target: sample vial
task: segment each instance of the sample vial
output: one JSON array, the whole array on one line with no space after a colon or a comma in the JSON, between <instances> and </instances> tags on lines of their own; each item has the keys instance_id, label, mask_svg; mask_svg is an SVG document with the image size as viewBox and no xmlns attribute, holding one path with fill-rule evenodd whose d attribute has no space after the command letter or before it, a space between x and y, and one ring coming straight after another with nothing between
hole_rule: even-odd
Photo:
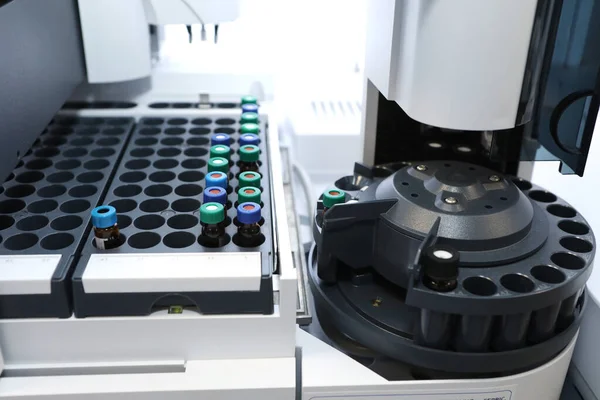
<instances>
[{"instance_id":1,"label":"sample vial","mask_svg":"<svg viewBox=\"0 0 600 400\"><path fill-rule=\"evenodd\" d=\"M225 158L229 160L231 155L231 151L230 146L218 144L220 145L215 145L210 148L210 158L220 157Z\"/></svg>"},{"instance_id":2,"label":"sample vial","mask_svg":"<svg viewBox=\"0 0 600 400\"><path fill-rule=\"evenodd\" d=\"M251 112L242 113L240 120L240 123L243 124L249 123L253 123L257 124L259 121L259 117L258 113L252 112Z\"/></svg>"},{"instance_id":3,"label":"sample vial","mask_svg":"<svg viewBox=\"0 0 600 400\"><path fill-rule=\"evenodd\" d=\"M258 135L251 133L242 133L240 137L239 142L240 146L249 145L258 145L260 141Z\"/></svg>"},{"instance_id":4,"label":"sample vial","mask_svg":"<svg viewBox=\"0 0 600 400\"><path fill-rule=\"evenodd\" d=\"M202 228L201 236L199 241L202 246L209 247L221 247L227 243L227 238L225 232L225 214L223 204L210 202L203 204L200 208L200 220Z\"/></svg>"},{"instance_id":5,"label":"sample vial","mask_svg":"<svg viewBox=\"0 0 600 400\"><path fill-rule=\"evenodd\" d=\"M250 133L258 135L260 131L260 128L258 124L254 123L246 123L241 125L240 129L240 133Z\"/></svg>"},{"instance_id":6,"label":"sample vial","mask_svg":"<svg viewBox=\"0 0 600 400\"><path fill-rule=\"evenodd\" d=\"M241 247L257 247L264 241L264 237L261 235L259 223L261 219L261 208L259 204L251 202L246 202L238 205L237 210L237 219L239 223L238 231L237 244Z\"/></svg>"},{"instance_id":7,"label":"sample vial","mask_svg":"<svg viewBox=\"0 0 600 400\"><path fill-rule=\"evenodd\" d=\"M249 104L243 104L241 107L243 113L248 112L252 112L257 113L259 109L259 107L257 104L253 104L247 103Z\"/></svg>"},{"instance_id":8,"label":"sample vial","mask_svg":"<svg viewBox=\"0 0 600 400\"><path fill-rule=\"evenodd\" d=\"M330 208L337 204L345 203L345 195L346 195L344 191L339 189L330 189L325 191L322 199L324 208L323 209L323 215Z\"/></svg>"},{"instance_id":9,"label":"sample vial","mask_svg":"<svg viewBox=\"0 0 600 400\"><path fill-rule=\"evenodd\" d=\"M240 174L238 178L240 187L251 187L260 188L261 184L261 177L260 173L251 171L247 171Z\"/></svg>"},{"instance_id":10,"label":"sample vial","mask_svg":"<svg viewBox=\"0 0 600 400\"><path fill-rule=\"evenodd\" d=\"M208 172L213 172L217 171L221 172L226 173L229 171L229 162L227 159L220 157L216 157L214 158L210 158L208 162Z\"/></svg>"},{"instance_id":11,"label":"sample vial","mask_svg":"<svg viewBox=\"0 0 600 400\"><path fill-rule=\"evenodd\" d=\"M250 104L257 104L258 102L257 98L253 96L247 95L241 97L241 105Z\"/></svg>"},{"instance_id":12,"label":"sample vial","mask_svg":"<svg viewBox=\"0 0 600 400\"><path fill-rule=\"evenodd\" d=\"M103 205L93 209L91 213L91 217L94 233L94 242L97 248L101 250L107 250L115 248L122 244L122 240L117 223L117 215L116 210L113 206Z\"/></svg>"},{"instance_id":13,"label":"sample vial","mask_svg":"<svg viewBox=\"0 0 600 400\"><path fill-rule=\"evenodd\" d=\"M239 151L240 160L239 167L241 172L251 171L258 172L259 168L258 161L260 157L260 151L258 147L254 145L247 145L241 147Z\"/></svg>"},{"instance_id":14,"label":"sample vial","mask_svg":"<svg viewBox=\"0 0 600 400\"><path fill-rule=\"evenodd\" d=\"M261 192L259 188L253 187L243 187L238 190L238 203L244 203L249 202L259 204L261 204Z\"/></svg>"},{"instance_id":15,"label":"sample vial","mask_svg":"<svg viewBox=\"0 0 600 400\"><path fill-rule=\"evenodd\" d=\"M215 172L211 172L207 174L205 179L206 185L206 187L220 187L224 189L227 189L228 185L228 178L226 174L222 172L216 171Z\"/></svg>"},{"instance_id":16,"label":"sample vial","mask_svg":"<svg viewBox=\"0 0 600 400\"><path fill-rule=\"evenodd\" d=\"M210 203L215 202L224 205L227 203L227 193L225 189L221 187L207 187L203 193L203 203Z\"/></svg>"},{"instance_id":17,"label":"sample vial","mask_svg":"<svg viewBox=\"0 0 600 400\"><path fill-rule=\"evenodd\" d=\"M211 135L211 146L219 145L223 145L228 146L231 144L231 139L230 135L223 133L217 133Z\"/></svg>"}]
</instances>

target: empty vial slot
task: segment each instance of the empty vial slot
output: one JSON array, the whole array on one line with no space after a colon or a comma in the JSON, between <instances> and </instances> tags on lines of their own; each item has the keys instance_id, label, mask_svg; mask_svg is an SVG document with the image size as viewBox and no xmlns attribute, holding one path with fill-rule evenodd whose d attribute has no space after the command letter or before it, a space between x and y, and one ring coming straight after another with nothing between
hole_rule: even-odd
<instances>
[{"instance_id":1,"label":"empty vial slot","mask_svg":"<svg viewBox=\"0 0 600 400\"><path fill-rule=\"evenodd\" d=\"M180 163L175 159L159 159L153 163L153 166L157 169L171 169L176 167Z\"/></svg>"},{"instance_id":2,"label":"empty vial slot","mask_svg":"<svg viewBox=\"0 0 600 400\"><path fill-rule=\"evenodd\" d=\"M85 137L79 137L70 141L70 144L74 146L85 146L89 145L93 143L93 139Z\"/></svg>"},{"instance_id":3,"label":"empty vial slot","mask_svg":"<svg viewBox=\"0 0 600 400\"><path fill-rule=\"evenodd\" d=\"M25 166L27 169L36 170L41 170L45 169L49 167L53 164L51 160L44 158L37 158L39 159L34 159L26 163Z\"/></svg>"},{"instance_id":4,"label":"empty vial slot","mask_svg":"<svg viewBox=\"0 0 600 400\"><path fill-rule=\"evenodd\" d=\"M103 158L109 157L115 154L117 150L110 148L100 148L98 149L92 150L90 154L92 157Z\"/></svg>"},{"instance_id":5,"label":"empty vial slot","mask_svg":"<svg viewBox=\"0 0 600 400\"><path fill-rule=\"evenodd\" d=\"M140 210L144 212L150 213L154 213L163 211L167 209L169 205L169 202L163 199L150 199L143 201L140 205ZM125 212L127 211L122 211Z\"/></svg>"},{"instance_id":6,"label":"empty vial slot","mask_svg":"<svg viewBox=\"0 0 600 400\"><path fill-rule=\"evenodd\" d=\"M81 161L80 161L76 159L66 159L68 160L63 160L58 162L55 164L55 168L61 170L72 170L77 168L81 166Z\"/></svg>"},{"instance_id":7,"label":"empty vial slot","mask_svg":"<svg viewBox=\"0 0 600 400\"><path fill-rule=\"evenodd\" d=\"M157 151L157 155L161 157L173 157L177 156L182 153L182 150L174 147L169 147L165 148L162 148Z\"/></svg>"},{"instance_id":8,"label":"empty vial slot","mask_svg":"<svg viewBox=\"0 0 600 400\"><path fill-rule=\"evenodd\" d=\"M199 136L204 135L208 135L211 131L210 129L202 127L197 127L189 130L189 132L191 135L195 135Z\"/></svg>"},{"instance_id":9,"label":"empty vial slot","mask_svg":"<svg viewBox=\"0 0 600 400\"><path fill-rule=\"evenodd\" d=\"M237 122L233 119L229 118L221 118L219 119L218 119L214 122L218 125L232 125L236 123Z\"/></svg>"},{"instance_id":10,"label":"empty vial slot","mask_svg":"<svg viewBox=\"0 0 600 400\"><path fill-rule=\"evenodd\" d=\"M54 147L46 147L35 151L34 156L44 158L48 157L52 157L56 156L60 154L60 150L58 148ZM68 156L66 151L64 156L69 157L74 157L70 155L69 154Z\"/></svg>"},{"instance_id":11,"label":"empty vial slot","mask_svg":"<svg viewBox=\"0 0 600 400\"><path fill-rule=\"evenodd\" d=\"M157 142L158 144L158 139L151 137L144 137L146 138L141 138L136 140L134 143L139 146L151 146L156 144Z\"/></svg>"},{"instance_id":12,"label":"empty vial slot","mask_svg":"<svg viewBox=\"0 0 600 400\"><path fill-rule=\"evenodd\" d=\"M17 228L23 231L35 231L41 229L46 226L49 222L48 218L44 216L40 215L30 216L31 217L24 218L17 222Z\"/></svg>"},{"instance_id":13,"label":"empty vial slot","mask_svg":"<svg viewBox=\"0 0 600 400\"><path fill-rule=\"evenodd\" d=\"M180 199L175 201L171 204L171 208L175 211L180 212L191 212L199 210L200 206L200 202L195 199L185 198L187 199Z\"/></svg>"},{"instance_id":14,"label":"empty vial slot","mask_svg":"<svg viewBox=\"0 0 600 400\"><path fill-rule=\"evenodd\" d=\"M184 151L184 154L189 157L202 157L208 154L208 150L206 148L196 147L191 147L193 148L189 148Z\"/></svg>"},{"instance_id":15,"label":"empty vial slot","mask_svg":"<svg viewBox=\"0 0 600 400\"><path fill-rule=\"evenodd\" d=\"M93 172L86 172L79 175L78 175L76 180L81 183L94 183L99 181L103 179L104 178L104 174L100 172L95 171Z\"/></svg>"},{"instance_id":16,"label":"empty vial slot","mask_svg":"<svg viewBox=\"0 0 600 400\"><path fill-rule=\"evenodd\" d=\"M182 135L185 133L185 129L181 128L168 128L164 130L164 133L167 135L172 135L176 136L178 135Z\"/></svg>"},{"instance_id":17,"label":"empty vial slot","mask_svg":"<svg viewBox=\"0 0 600 400\"><path fill-rule=\"evenodd\" d=\"M188 229L199 226L198 218L193 215L189 214L179 214L181 215L176 215L172 217L167 221L167 225L172 228L181 230Z\"/></svg>"},{"instance_id":18,"label":"empty vial slot","mask_svg":"<svg viewBox=\"0 0 600 400\"><path fill-rule=\"evenodd\" d=\"M228 134L230 135L235 133L235 129L227 127L219 127L214 130L214 133L221 133Z\"/></svg>"},{"instance_id":19,"label":"empty vial slot","mask_svg":"<svg viewBox=\"0 0 600 400\"><path fill-rule=\"evenodd\" d=\"M72 197L80 198L93 196L97 191L98 190L96 186L92 185L81 185L73 187L69 191L69 195Z\"/></svg>"},{"instance_id":20,"label":"empty vial slot","mask_svg":"<svg viewBox=\"0 0 600 400\"><path fill-rule=\"evenodd\" d=\"M37 244L39 239L37 235L32 233L21 233L23 234L18 234L10 237L4 242L4 246L6 249L15 251L24 250L32 247Z\"/></svg>"},{"instance_id":21,"label":"empty vial slot","mask_svg":"<svg viewBox=\"0 0 600 400\"><path fill-rule=\"evenodd\" d=\"M58 231L68 231L77 228L83 224L83 221L81 217L74 215L66 215L68 216L63 216L53 220L51 224L51 228Z\"/></svg>"},{"instance_id":22,"label":"empty vial slot","mask_svg":"<svg viewBox=\"0 0 600 400\"><path fill-rule=\"evenodd\" d=\"M138 249L147 249L155 246L159 244L161 240L161 236L154 232L139 232L129 237L127 241L128 245L133 248Z\"/></svg>"},{"instance_id":23,"label":"empty vial slot","mask_svg":"<svg viewBox=\"0 0 600 400\"><path fill-rule=\"evenodd\" d=\"M187 197L191 197L200 195L204 189L200 186L195 184L183 184L175 188L175 192L178 196Z\"/></svg>"},{"instance_id":24,"label":"empty vial slot","mask_svg":"<svg viewBox=\"0 0 600 400\"><path fill-rule=\"evenodd\" d=\"M63 171L61 172L53 173L47 177L47 181L51 183L63 183L71 181L74 177L73 173L67 171Z\"/></svg>"},{"instance_id":25,"label":"empty vial slot","mask_svg":"<svg viewBox=\"0 0 600 400\"><path fill-rule=\"evenodd\" d=\"M83 166L87 169L90 170L98 170L103 169L109 166L110 162L108 160L102 159L96 159L85 162Z\"/></svg>"},{"instance_id":26,"label":"empty vial slot","mask_svg":"<svg viewBox=\"0 0 600 400\"><path fill-rule=\"evenodd\" d=\"M200 126L204 125L208 125L212 123L212 120L208 118L196 118L191 121L191 124L196 125L200 125Z\"/></svg>"},{"instance_id":27,"label":"empty vial slot","mask_svg":"<svg viewBox=\"0 0 600 400\"><path fill-rule=\"evenodd\" d=\"M99 132L100 132L98 128L82 128L77 130L77 134L80 135L87 136L91 136L99 134Z\"/></svg>"},{"instance_id":28,"label":"empty vial slot","mask_svg":"<svg viewBox=\"0 0 600 400\"><path fill-rule=\"evenodd\" d=\"M568 220L563 220L558 223L558 227L564 232L576 235L585 235L589 233L589 227L582 223Z\"/></svg>"},{"instance_id":29,"label":"empty vial slot","mask_svg":"<svg viewBox=\"0 0 600 400\"><path fill-rule=\"evenodd\" d=\"M157 135L162 131L158 128L143 128L139 130L138 129L138 133L145 136L152 136Z\"/></svg>"},{"instance_id":30,"label":"empty vial slot","mask_svg":"<svg viewBox=\"0 0 600 400\"><path fill-rule=\"evenodd\" d=\"M132 222L132 219L128 216L123 214L119 214L117 217L117 223L120 230L122 230L130 226Z\"/></svg>"},{"instance_id":31,"label":"empty vial slot","mask_svg":"<svg viewBox=\"0 0 600 400\"><path fill-rule=\"evenodd\" d=\"M40 243L41 247L47 250L58 250L69 247L75 240L72 234L66 233L55 233L57 234L52 234L43 238Z\"/></svg>"},{"instance_id":32,"label":"empty vial slot","mask_svg":"<svg viewBox=\"0 0 600 400\"><path fill-rule=\"evenodd\" d=\"M57 184L54 185L46 186L38 190L38 196L39 196L43 198L52 198L60 196L64 194L67 190L65 186Z\"/></svg>"},{"instance_id":33,"label":"empty vial slot","mask_svg":"<svg viewBox=\"0 0 600 400\"><path fill-rule=\"evenodd\" d=\"M0 230L4 230L10 228L14 223L14 218L10 216L6 215L0 215Z\"/></svg>"},{"instance_id":34,"label":"empty vial slot","mask_svg":"<svg viewBox=\"0 0 600 400\"><path fill-rule=\"evenodd\" d=\"M153 155L154 153L154 149L150 148L136 148L132 150L131 150L129 154L133 157L140 158L148 157Z\"/></svg>"},{"instance_id":35,"label":"empty vial slot","mask_svg":"<svg viewBox=\"0 0 600 400\"><path fill-rule=\"evenodd\" d=\"M182 167L188 169L199 169L205 166L206 166L207 162L205 160L199 159L187 159L183 161L182 160L181 165Z\"/></svg>"},{"instance_id":36,"label":"empty vial slot","mask_svg":"<svg viewBox=\"0 0 600 400\"><path fill-rule=\"evenodd\" d=\"M129 184L127 185L120 186L116 188L115 188L113 192L115 196L120 197L134 197L141 193L142 191L142 187L138 185Z\"/></svg>"},{"instance_id":37,"label":"empty vial slot","mask_svg":"<svg viewBox=\"0 0 600 400\"><path fill-rule=\"evenodd\" d=\"M64 151L63 155L66 157L73 158L83 157L83 156L87 155L88 151L84 148L80 147L74 147L76 148L71 148Z\"/></svg>"},{"instance_id":38,"label":"empty vial slot","mask_svg":"<svg viewBox=\"0 0 600 400\"><path fill-rule=\"evenodd\" d=\"M153 214L144 215L139 217L135 219L134 224L135 227L142 230L153 230L158 228L164 225L165 220L162 216Z\"/></svg>"},{"instance_id":39,"label":"empty vial slot","mask_svg":"<svg viewBox=\"0 0 600 400\"><path fill-rule=\"evenodd\" d=\"M191 246L195 243L196 239L195 235L191 233L187 232L171 232L164 237L163 242L167 247L179 249Z\"/></svg>"},{"instance_id":40,"label":"empty vial slot","mask_svg":"<svg viewBox=\"0 0 600 400\"><path fill-rule=\"evenodd\" d=\"M592 251L593 247L592 243L586 240L574 237L564 237L559 242L561 246L568 250L579 253L587 253Z\"/></svg>"},{"instance_id":41,"label":"empty vial slot","mask_svg":"<svg viewBox=\"0 0 600 400\"><path fill-rule=\"evenodd\" d=\"M125 133L125 130L122 128L106 128L108 129L103 129L102 134L106 135L113 136L121 135Z\"/></svg>"},{"instance_id":42,"label":"empty vial slot","mask_svg":"<svg viewBox=\"0 0 600 400\"><path fill-rule=\"evenodd\" d=\"M147 196L154 197L162 197L167 195L171 193L173 188L169 185L163 184L157 184L155 185L151 185L147 187L144 191L144 192Z\"/></svg>"},{"instance_id":43,"label":"empty vial slot","mask_svg":"<svg viewBox=\"0 0 600 400\"><path fill-rule=\"evenodd\" d=\"M159 183L169 182L176 179L176 174L170 171L159 171L152 173L149 177L149 178L152 182Z\"/></svg>"},{"instance_id":44,"label":"empty vial slot","mask_svg":"<svg viewBox=\"0 0 600 400\"><path fill-rule=\"evenodd\" d=\"M585 261L581 258L572 254L566 253L556 253L551 256L551 261L559 267L571 270L577 270L582 269L585 265Z\"/></svg>"},{"instance_id":45,"label":"empty vial slot","mask_svg":"<svg viewBox=\"0 0 600 400\"><path fill-rule=\"evenodd\" d=\"M181 118L172 118L168 120L167 119L167 124L172 125L178 126L179 125L183 125L187 123L188 121L187 119Z\"/></svg>"},{"instance_id":46,"label":"empty vial slot","mask_svg":"<svg viewBox=\"0 0 600 400\"><path fill-rule=\"evenodd\" d=\"M34 193L36 190L34 186L26 184L23 184L19 185L13 186L6 189L5 194L7 197L16 198L21 198L26 197Z\"/></svg>"},{"instance_id":47,"label":"empty vial slot","mask_svg":"<svg viewBox=\"0 0 600 400\"><path fill-rule=\"evenodd\" d=\"M145 118L141 120L141 122L142 124L151 126L160 125L164 123L164 119L160 118Z\"/></svg>"},{"instance_id":48,"label":"empty vial slot","mask_svg":"<svg viewBox=\"0 0 600 400\"><path fill-rule=\"evenodd\" d=\"M180 181L189 183L194 182L198 182L203 180L205 175L201 172L197 171L186 171L179 174L178 177Z\"/></svg>"},{"instance_id":49,"label":"empty vial slot","mask_svg":"<svg viewBox=\"0 0 600 400\"><path fill-rule=\"evenodd\" d=\"M136 160L131 160L125 163L125 167L128 169L134 170L138 170L147 168L152 163L148 160L144 159L134 159Z\"/></svg>"},{"instance_id":50,"label":"empty vial slot","mask_svg":"<svg viewBox=\"0 0 600 400\"><path fill-rule=\"evenodd\" d=\"M5 214L12 214L17 212L23 209L26 205L24 201L16 199L8 199L10 200L6 200L0 201L0 213Z\"/></svg>"},{"instance_id":51,"label":"empty vial slot","mask_svg":"<svg viewBox=\"0 0 600 400\"><path fill-rule=\"evenodd\" d=\"M43 172L38 171L26 171L16 176L15 180L18 182L23 183L34 183L44 179L45 176Z\"/></svg>"},{"instance_id":52,"label":"empty vial slot","mask_svg":"<svg viewBox=\"0 0 600 400\"><path fill-rule=\"evenodd\" d=\"M192 137L187 140L187 144L191 146L204 146L209 144L210 142L208 138L206 137Z\"/></svg>"},{"instance_id":53,"label":"empty vial slot","mask_svg":"<svg viewBox=\"0 0 600 400\"><path fill-rule=\"evenodd\" d=\"M28 208L27 208L29 212L34 213L45 213L50 212L54 210L58 207L58 203L56 201L52 200L40 200L29 204Z\"/></svg>"},{"instance_id":54,"label":"empty vial slot","mask_svg":"<svg viewBox=\"0 0 600 400\"><path fill-rule=\"evenodd\" d=\"M139 182L145 179L146 179L146 173L139 171L133 171L135 172L130 172L124 173L120 175L119 179L121 182L130 183L134 183Z\"/></svg>"},{"instance_id":55,"label":"empty vial slot","mask_svg":"<svg viewBox=\"0 0 600 400\"><path fill-rule=\"evenodd\" d=\"M116 209L117 213L125 213L129 212L133 210L137 207L137 203L135 200L127 199L122 199L111 202L110 205L112 206Z\"/></svg>"}]
</instances>

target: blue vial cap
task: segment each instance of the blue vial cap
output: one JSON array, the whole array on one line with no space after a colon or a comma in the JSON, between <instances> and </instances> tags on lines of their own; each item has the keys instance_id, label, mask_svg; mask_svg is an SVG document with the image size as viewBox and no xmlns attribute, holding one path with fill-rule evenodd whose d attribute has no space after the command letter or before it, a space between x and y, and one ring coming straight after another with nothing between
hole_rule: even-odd
<instances>
[{"instance_id":1,"label":"blue vial cap","mask_svg":"<svg viewBox=\"0 0 600 400\"><path fill-rule=\"evenodd\" d=\"M211 136L211 146L218 145L224 145L229 146L231 142L231 139L229 135L224 133L216 133Z\"/></svg>"},{"instance_id":2,"label":"blue vial cap","mask_svg":"<svg viewBox=\"0 0 600 400\"><path fill-rule=\"evenodd\" d=\"M205 179L206 183L206 187L220 187L227 190L228 182L228 178L226 174L222 172L218 171L214 171L207 174Z\"/></svg>"},{"instance_id":3,"label":"blue vial cap","mask_svg":"<svg viewBox=\"0 0 600 400\"><path fill-rule=\"evenodd\" d=\"M96 228L105 229L114 226L117 222L117 213L115 208L111 206L107 205L103 205L95 208L91 211L91 215L92 225Z\"/></svg>"},{"instance_id":4,"label":"blue vial cap","mask_svg":"<svg viewBox=\"0 0 600 400\"><path fill-rule=\"evenodd\" d=\"M256 104L244 104L241 106L242 112L251 112L258 113L259 106Z\"/></svg>"},{"instance_id":5,"label":"blue vial cap","mask_svg":"<svg viewBox=\"0 0 600 400\"><path fill-rule=\"evenodd\" d=\"M238 205L237 210L237 217L239 222L243 224L251 224L258 223L261 219L261 208L259 204L250 202L246 202Z\"/></svg>"},{"instance_id":6,"label":"blue vial cap","mask_svg":"<svg viewBox=\"0 0 600 400\"><path fill-rule=\"evenodd\" d=\"M224 188L220 187L212 186L214 187L208 187L204 190L203 195L203 202L206 203L212 202L219 203L225 205L227 201L227 193Z\"/></svg>"},{"instance_id":7,"label":"blue vial cap","mask_svg":"<svg viewBox=\"0 0 600 400\"><path fill-rule=\"evenodd\" d=\"M250 133L245 133L241 135L239 140L240 146L249 145L254 145L258 146L260 140L258 136L258 135Z\"/></svg>"}]
</instances>

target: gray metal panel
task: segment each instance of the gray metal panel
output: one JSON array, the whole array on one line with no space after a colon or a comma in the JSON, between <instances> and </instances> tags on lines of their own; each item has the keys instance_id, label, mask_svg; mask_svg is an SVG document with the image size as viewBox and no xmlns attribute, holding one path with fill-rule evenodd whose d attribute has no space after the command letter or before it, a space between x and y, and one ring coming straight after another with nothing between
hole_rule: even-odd
<instances>
[{"instance_id":1,"label":"gray metal panel","mask_svg":"<svg viewBox=\"0 0 600 400\"><path fill-rule=\"evenodd\" d=\"M0 181L10 174L20 158L29 148L56 112L79 84L84 80L85 72L78 13L75 0L56 0L50 1L28 0L17 0L0 7Z\"/></svg>"}]
</instances>

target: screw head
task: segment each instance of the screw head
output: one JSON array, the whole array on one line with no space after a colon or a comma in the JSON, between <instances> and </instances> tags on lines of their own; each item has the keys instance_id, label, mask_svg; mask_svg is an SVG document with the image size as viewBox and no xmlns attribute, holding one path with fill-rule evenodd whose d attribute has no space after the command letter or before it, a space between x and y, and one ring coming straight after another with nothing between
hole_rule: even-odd
<instances>
[{"instance_id":1,"label":"screw head","mask_svg":"<svg viewBox=\"0 0 600 400\"><path fill-rule=\"evenodd\" d=\"M427 166L423 165L417 165L416 168L418 171L425 171L427 170Z\"/></svg>"},{"instance_id":2,"label":"screw head","mask_svg":"<svg viewBox=\"0 0 600 400\"><path fill-rule=\"evenodd\" d=\"M458 199L454 197L446 197L448 198L444 198L444 202L448 204L456 204L458 203Z\"/></svg>"},{"instance_id":3,"label":"screw head","mask_svg":"<svg viewBox=\"0 0 600 400\"><path fill-rule=\"evenodd\" d=\"M502 179L497 175L491 175L489 178L490 181L494 182L498 182Z\"/></svg>"}]
</instances>

